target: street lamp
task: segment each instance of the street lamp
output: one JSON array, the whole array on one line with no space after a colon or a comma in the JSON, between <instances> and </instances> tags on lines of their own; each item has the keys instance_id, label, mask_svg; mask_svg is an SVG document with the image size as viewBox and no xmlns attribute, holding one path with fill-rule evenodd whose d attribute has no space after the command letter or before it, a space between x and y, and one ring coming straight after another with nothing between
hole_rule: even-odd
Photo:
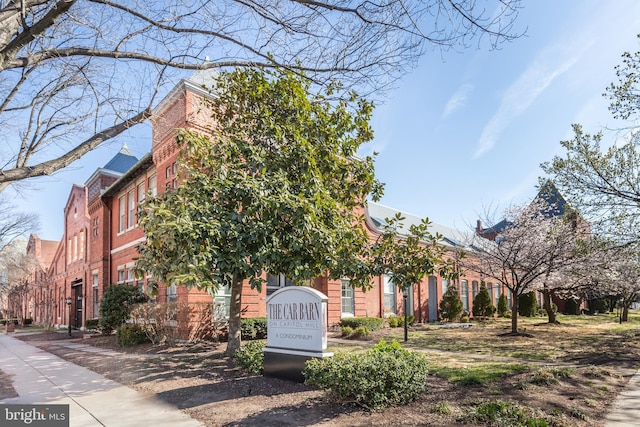
<instances>
[{"instance_id":1,"label":"street lamp","mask_svg":"<svg viewBox=\"0 0 640 427\"><path fill-rule=\"evenodd\" d=\"M65 300L68 307L68 314L69 312L68 318L69 316L68 325L68 333L70 337L72 336L71 323L71 307L72 299L71 297L67 297L66 300Z\"/></svg>"},{"instance_id":2,"label":"street lamp","mask_svg":"<svg viewBox=\"0 0 640 427\"><path fill-rule=\"evenodd\" d=\"M408 342L408 334L407 313L407 302L408 294L406 289L404 289L403 292L403 298L404 318L404 342Z\"/></svg>"}]
</instances>

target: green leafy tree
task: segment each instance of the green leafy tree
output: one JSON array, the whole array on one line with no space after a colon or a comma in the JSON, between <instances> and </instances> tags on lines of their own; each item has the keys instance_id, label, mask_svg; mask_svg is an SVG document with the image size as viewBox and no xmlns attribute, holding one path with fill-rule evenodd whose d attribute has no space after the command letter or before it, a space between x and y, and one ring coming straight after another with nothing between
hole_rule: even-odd
<instances>
[{"instance_id":1,"label":"green leafy tree","mask_svg":"<svg viewBox=\"0 0 640 427\"><path fill-rule=\"evenodd\" d=\"M480 287L478 294L474 297L473 302L472 312L475 317L489 317L494 315L495 309L491 301L491 298L488 292L485 282L481 282Z\"/></svg>"},{"instance_id":2,"label":"green leafy tree","mask_svg":"<svg viewBox=\"0 0 640 427\"><path fill-rule=\"evenodd\" d=\"M502 317L506 317L505 316L509 310L507 296L503 293L502 293L499 298L497 306L497 312L498 316Z\"/></svg>"},{"instance_id":3,"label":"green leafy tree","mask_svg":"<svg viewBox=\"0 0 640 427\"><path fill-rule=\"evenodd\" d=\"M216 128L208 137L181 130L177 136L182 183L177 189L148 199L140 215L140 224L147 238L139 248L138 270L150 273L158 281L216 292L222 285L231 289L228 354L233 355L240 345L241 293L246 279L252 288L261 289L263 272L284 273L293 282L301 284L328 273L332 278L349 277L353 286L370 287L372 276L393 271L395 283L403 289L438 268L447 269L435 236L428 234L427 221L411 228L399 241L400 217L393 219L375 242L370 242L361 208L369 194L375 201L382 192L382 185L375 179L372 157L358 158L355 151L374 136L368 122L373 108L371 103L353 94L348 101L332 102L332 87L323 93L311 94L309 80L299 74L279 69L268 71L243 68L221 74L215 82L214 96L210 97L210 109Z\"/></svg>"},{"instance_id":4,"label":"green leafy tree","mask_svg":"<svg viewBox=\"0 0 640 427\"><path fill-rule=\"evenodd\" d=\"M132 309L135 304L146 302L147 298L137 287L125 284L112 284L107 287L101 300L99 308L100 318L100 327L103 333L107 335L111 333L126 322L129 318Z\"/></svg>"},{"instance_id":5,"label":"green leafy tree","mask_svg":"<svg viewBox=\"0 0 640 427\"><path fill-rule=\"evenodd\" d=\"M441 302L440 303L440 309L441 317L450 321L455 321L459 319L463 311L463 304L461 300L456 287L454 286L450 286L445 293Z\"/></svg>"},{"instance_id":6,"label":"green leafy tree","mask_svg":"<svg viewBox=\"0 0 640 427\"><path fill-rule=\"evenodd\" d=\"M537 299L535 291L531 291L526 293L522 294L518 297L518 314L528 317L535 317L537 314Z\"/></svg>"}]
</instances>

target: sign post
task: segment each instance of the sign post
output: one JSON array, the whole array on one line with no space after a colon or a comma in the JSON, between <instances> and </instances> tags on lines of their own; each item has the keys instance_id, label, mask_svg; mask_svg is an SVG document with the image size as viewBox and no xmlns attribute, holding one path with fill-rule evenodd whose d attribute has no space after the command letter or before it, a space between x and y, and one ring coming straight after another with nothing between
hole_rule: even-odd
<instances>
[{"instance_id":1,"label":"sign post","mask_svg":"<svg viewBox=\"0 0 640 427\"><path fill-rule=\"evenodd\" d=\"M304 377L302 373L305 362L312 358L321 358L333 356L333 353L327 352L327 305L328 297L316 290L311 288L298 286L290 286L278 290L267 299L267 345L264 350L264 375L304 382Z\"/></svg>"}]
</instances>

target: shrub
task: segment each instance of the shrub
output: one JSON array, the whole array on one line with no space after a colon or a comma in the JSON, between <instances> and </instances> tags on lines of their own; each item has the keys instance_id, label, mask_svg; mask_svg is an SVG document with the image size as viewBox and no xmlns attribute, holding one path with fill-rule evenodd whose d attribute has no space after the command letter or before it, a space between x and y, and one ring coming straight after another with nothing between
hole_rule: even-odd
<instances>
[{"instance_id":1,"label":"shrub","mask_svg":"<svg viewBox=\"0 0 640 427\"><path fill-rule=\"evenodd\" d=\"M250 341L239 348L235 353L235 359L237 364L248 373L256 375L260 375L263 373L264 365L264 352L265 342L257 340L255 341Z\"/></svg>"},{"instance_id":2,"label":"shrub","mask_svg":"<svg viewBox=\"0 0 640 427\"><path fill-rule=\"evenodd\" d=\"M142 327L138 325L134 324L127 324L121 326L117 328L116 333L116 340L119 345L124 347L135 346L149 341Z\"/></svg>"},{"instance_id":3,"label":"shrub","mask_svg":"<svg viewBox=\"0 0 640 427\"><path fill-rule=\"evenodd\" d=\"M364 353L340 353L330 358L315 358L307 361L303 372L306 384L316 386L326 390L335 400L345 403L354 402L373 409L382 409L389 406L406 404L416 399L426 389L427 367L427 360L425 356L417 352L402 349L397 343L380 344Z\"/></svg>"},{"instance_id":4,"label":"shrub","mask_svg":"<svg viewBox=\"0 0 640 427\"><path fill-rule=\"evenodd\" d=\"M535 290L530 292L519 295L518 300L518 314L522 316L529 317L535 317L537 313L537 300Z\"/></svg>"},{"instance_id":5,"label":"shrub","mask_svg":"<svg viewBox=\"0 0 640 427\"><path fill-rule=\"evenodd\" d=\"M355 317L351 318L345 318L340 321L339 325L342 327L349 326L355 329L361 326L365 326L369 331L373 331L381 329L384 327L384 319L380 318L368 317Z\"/></svg>"},{"instance_id":6,"label":"shrub","mask_svg":"<svg viewBox=\"0 0 640 427\"><path fill-rule=\"evenodd\" d=\"M439 305L441 317L450 321L455 321L459 319L463 311L463 304L459 296L457 288L454 286L450 286L445 293L442 300Z\"/></svg>"},{"instance_id":7,"label":"shrub","mask_svg":"<svg viewBox=\"0 0 640 427\"><path fill-rule=\"evenodd\" d=\"M572 315L576 315L578 311L578 305L576 301L572 298L571 298L566 301L565 306L565 313L563 314Z\"/></svg>"},{"instance_id":8,"label":"shrub","mask_svg":"<svg viewBox=\"0 0 640 427\"><path fill-rule=\"evenodd\" d=\"M469 321L469 317L467 316L463 316L463 318L462 316L460 320L461 322L462 323L468 323Z\"/></svg>"},{"instance_id":9,"label":"shrub","mask_svg":"<svg viewBox=\"0 0 640 427\"><path fill-rule=\"evenodd\" d=\"M352 327L348 326L345 326L341 328L341 333L342 337L348 337L352 335L354 330Z\"/></svg>"},{"instance_id":10,"label":"shrub","mask_svg":"<svg viewBox=\"0 0 640 427\"><path fill-rule=\"evenodd\" d=\"M414 315L407 315L406 317L408 326L413 325L415 321L415 319ZM395 317L398 319L398 327L404 327L405 319L404 315L402 316Z\"/></svg>"},{"instance_id":11,"label":"shrub","mask_svg":"<svg viewBox=\"0 0 640 427\"><path fill-rule=\"evenodd\" d=\"M526 413L530 411L514 403L498 400L493 401L485 401L480 403L469 411L464 418L464 421L474 423L482 423L483 425L510 426L545 427L549 425L548 421L541 417L532 416Z\"/></svg>"},{"instance_id":12,"label":"shrub","mask_svg":"<svg viewBox=\"0 0 640 427\"><path fill-rule=\"evenodd\" d=\"M99 328L99 319L87 319L85 322L85 328L88 330L98 330Z\"/></svg>"},{"instance_id":13,"label":"shrub","mask_svg":"<svg viewBox=\"0 0 640 427\"><path fill-rule=\"evenodd\" d=\"M131 310L135 304L146 302L147 298L137 287L124 284L117 284L113 285L109 285L105 291L99 307L100 319L100 327L103 334L108 335L126 322L129 318Z\"/></svg>"},{"instance_id":14,"label":"shrub","mask_svg":"<svg viewBox=\"0 0 640 427\"><path fill-rule=\"evenodd\" d=\"M356 338L359 338L366 337L370 336L371 332L366 326L359 326L353 330L352 336Z\"/></svg>"},{"instance_id":15,"label":"shrub","mask_svg":"<svg viewBox=\"0 0 640 427\"><path fill-rule=\"evenodd\" d=\"M495 311L495 308L491 302L491 298L487 290L485 282L481 282L480 290L476 296L473 300L472 314L476 317L488 317L492 316Z\"/></svg>"},{"instance_id":16,"label":"shrub","mask_svg":"<svg viewBox=\"0 0 640 427\"><path fill-rule=\"evenodd\" d=\"M497 313L499 317L505 317L506 312L509 311L508 305L508 301L506 296L504 293L500 295L498 302L497 309Z\"/></svg>"},{"instance_id":17,"label":"shrub","mask_svg":"<svg viewBox=\"0 0 640 427\"><path fill-rule=\"evenodd\" d=\"M25 318L24 320L23 318L23 325L26 326L31 325L33 323L33 319L29 318Z\"/></svg>"},{"instance_id":18,"label":"shrub","mask_svg":"<svg viewBox=\"0 0 640 427\"><path fill-rule=\"evenodd\" d=\"M241 319L241 340L248 340L263 339L267 338L267 321L266 317L259 317L255 318L245 318Z\"/></svg>"},{"instance_id":19,"label":"shrub","mask_svg":"<svg viewBox=\"0 0 640 427\"><path fill-rule=\"evenodd\" d=\"M388 319L389 327L394 328L399 326L399 318L397 317L389 317Z\"/></svg>"},{"instance_id":20,"label":"shrub","mask_svg":"<svg viewBox=\"0 0 640 427\"><path fill-rule=\"evenodd\" d=\"M177 318L187 318L188 309L188 305L184 303L169 302L171 303L150 303L138 304L132 308L130 316L143 330L150 341L155 344L175 341L179 337L179 332L177 326Z\"/></svg>"}]
</instances>

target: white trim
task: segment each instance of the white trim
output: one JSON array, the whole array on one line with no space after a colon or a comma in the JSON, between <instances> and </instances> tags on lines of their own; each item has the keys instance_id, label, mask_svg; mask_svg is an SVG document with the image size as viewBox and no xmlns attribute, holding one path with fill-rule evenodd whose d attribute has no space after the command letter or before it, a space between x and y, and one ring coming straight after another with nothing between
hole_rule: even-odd
<instances>
[{"instance_id":1,"label":"white trim","mask_svg":"<svg viewBox=\"0 0 640 427\"><path fill-rule=\"evenodd\" d=\"M112 255L121 251L135 246L145 241L146 237L142 237L123 245L113 249L110 253L112 254Z\"/></svg>"}]
</instances>

